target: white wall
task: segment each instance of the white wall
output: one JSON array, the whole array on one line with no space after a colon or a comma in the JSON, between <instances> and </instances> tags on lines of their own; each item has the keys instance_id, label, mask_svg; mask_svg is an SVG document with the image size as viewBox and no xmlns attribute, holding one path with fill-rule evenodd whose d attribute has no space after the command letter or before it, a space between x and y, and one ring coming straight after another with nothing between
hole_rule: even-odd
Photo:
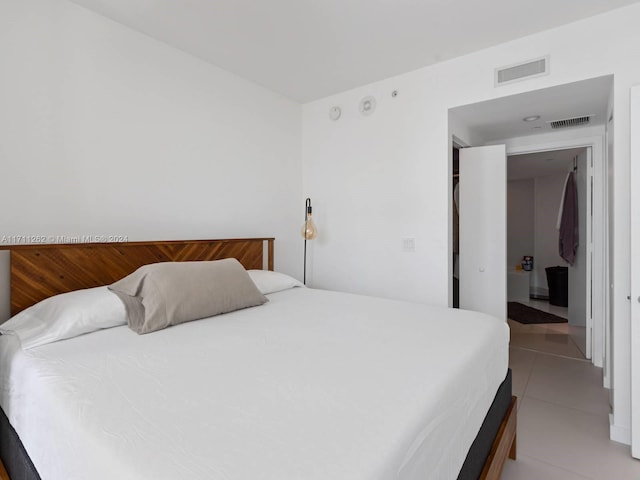
<instances>
[{"instance_id":1,"label":"white wall","mask_svg":"<svg viewBox=\"0 0 640 480\"><path fill-rule=\"evenodd\" d=\"M534 179L524 179L522 180L512 180L507 182L507 268L512 269L521 264L523 256L528 255L535 256L534 245L535 219L534 214ZM538 259L534 256L534 262Z\"/></svg>"},{"instance_id":2,"label":"white wall","mask_svg":"<svg viewBox=\"0 0 640 480\"><path fill-rule=\"evenodd\" d=\"M530 278L530 292L537 295L548 295L548 285L545 268L553 266L565 266L569 265L560 256L558 250L558 232L556 228L557 216L565 180L566 174L560 174L521 180L512 180L507 183L508 207L508 248L507 255L508 267L512 268L520 263L524 255L534 255L534 269Z\"/></svg>"},{"instance_id":3,"label":"white wall","mask_svg":"<svg viewBox=\"0 0 640 480\"><path fill-rule=\"evenodd\" d=\"M292 101L64 0L3 0L0 4L0 161L3 169L0 178L0 236L27 235L125 235L131 240L212 238L260 236L276 236L276 268L301 277L302 248L298 232L303 203L300 181L301 107Z\"/></svg>"},{"instance_id":4,"label":"white wall","mask_svg":"<svg viewBox=\"0 0 640 480\"><path fill-rule=\"evenodd\" d=\"M640 3L507 43L310 103L303 107L303 159L304 191L314 198L315 212L322 233L314 247L310 283L315 286L389 296L442 305L448 305L449 265L449 163L448 108L598 76L614 74L616 128L614 133L615 165L613 169L614 230L613 235L613 289L614 333L613 372L615 395L612 433L621 440L629 433L630 418L629 347L629 249L629 87L640 82L640 63L628 60L636 57L640 36L637 21L640 16ZM496 88L493 84L493 69L549 54L551 70L549 75ZM374 95L379 103L374 115L363 117L358 112L358 100L367 95ZM403 253L401 239L404 235L416 237L416 253ZM342 106L344 116L337 122L329 121L328 112L332 105ZM395 88L400 92L395 99L390 94Z\"/></svg>"},{"instance_id":5,"label":"white wall","mask_svg":"<svg viewBox=\"0 0 640 480\"><path fill-rule=\"evenodd\" d=\"M536 293L548 295L548 285L545 268L553 266L567 266L567 263L559 256L558 242L559 234L556 228L558 212L566 175L562 174L535 178L535 238L534 271L531 279L532 287Z\"/></svg>"}]
</instances>

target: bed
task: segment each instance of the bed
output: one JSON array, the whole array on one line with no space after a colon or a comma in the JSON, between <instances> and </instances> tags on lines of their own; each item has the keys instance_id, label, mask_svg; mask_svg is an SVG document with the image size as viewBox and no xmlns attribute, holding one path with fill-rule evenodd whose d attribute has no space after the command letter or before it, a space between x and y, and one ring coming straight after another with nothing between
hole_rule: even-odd
<instances>
[{"instance_id":1,"label":"bed","mask_svg":"<svg viewBox=\"0 0 640 480\"><path fill-rule=\"evenodd\" d=\"M123 324L25 350L11 334L0 337L0 455L12 480L133 479L392 479L452 479L499 478L506 456L515 457L515 406L507 370L508 330L502 322L482 315L403 302L297 287L267 292L268 303L138 336ZM273 270L273 239L258 239L16 247L11 252L13 314L58 293L110 284L151 262L238 259L247 270Z\"/></svg>"}]
</instances>

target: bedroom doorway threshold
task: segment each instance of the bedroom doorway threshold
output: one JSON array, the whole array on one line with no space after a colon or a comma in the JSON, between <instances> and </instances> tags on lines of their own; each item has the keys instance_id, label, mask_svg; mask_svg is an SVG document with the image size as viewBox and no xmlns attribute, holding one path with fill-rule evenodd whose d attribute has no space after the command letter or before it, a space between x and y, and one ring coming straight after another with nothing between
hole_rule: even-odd
<instances>
[{"instance_id":1,"label":"bedroom doorway threshold","mask_svg":"<svg viewBox=\"0 0 640 480\"><path fill-rule=\"evenodd\" d=\"M572 338L573 329L578 328L567 323L553 323L525 324L509 319L508 323L510 328L510 346L538 352L586 361L586 359ZM530 299L527 306L568 319L568 308L552 306L545 300Z\"/></svg>"}]
</instances>

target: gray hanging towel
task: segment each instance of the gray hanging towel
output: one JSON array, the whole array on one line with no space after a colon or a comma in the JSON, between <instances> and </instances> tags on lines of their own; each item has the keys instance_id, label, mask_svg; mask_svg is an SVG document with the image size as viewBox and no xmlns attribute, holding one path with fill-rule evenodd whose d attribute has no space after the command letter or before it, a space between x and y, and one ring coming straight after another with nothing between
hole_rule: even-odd
<instances>
[{"instance_id":1,"label":"gray hanging towel","mask_svg":"<svg viewBox=\"0 0 640 480\"><path fill-rule=\"evenodd\" d=\"M559 255L572 266L574 262L579 243L578 222L578 204L577 189L575 179L575 172L571 172L567 180L562 208L562 213L559 234Z\"/></svg>"}]
</instances>

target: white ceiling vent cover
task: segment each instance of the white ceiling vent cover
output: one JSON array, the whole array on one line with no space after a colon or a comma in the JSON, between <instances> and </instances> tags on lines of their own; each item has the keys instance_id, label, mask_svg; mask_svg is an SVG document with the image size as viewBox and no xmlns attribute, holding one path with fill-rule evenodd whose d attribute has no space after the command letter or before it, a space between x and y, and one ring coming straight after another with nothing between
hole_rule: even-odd
<instances>
[{"instance_id":1,"label":"white ceiling vent cover","mask_svg":"<svg viewBox=\"0 0 640 480\"><path fill-rule=\"evenodd\" d=\"M575 127L587 125L590 123L590 119L595 115L585 115L587 116L582 116L552 121L546 122L549 123L552 129L557 129Z\"/></svg>"},{"instance_id":2,"label":"white ceiling vent cover","mask_svg":"<svg viewBox=\"0 0 640 480\"><path fill-rule=\"evenodd\" d=\"M549 73L549 56L545 56L537 59L505 67L495 68L495 86L499 86L522 80L538 77Z\"/></svg>"}]
</instances>

